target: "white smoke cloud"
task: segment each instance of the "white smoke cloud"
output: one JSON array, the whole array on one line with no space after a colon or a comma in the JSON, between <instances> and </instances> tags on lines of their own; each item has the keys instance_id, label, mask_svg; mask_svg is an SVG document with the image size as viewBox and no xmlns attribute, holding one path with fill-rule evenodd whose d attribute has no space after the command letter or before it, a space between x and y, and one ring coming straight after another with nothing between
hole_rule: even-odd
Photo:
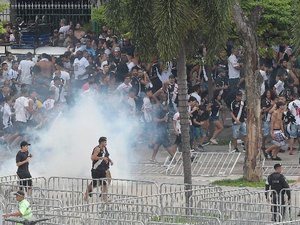
<instances>
[{"instance_id":1,"label":"white smoke cloud","mask_svg":"<svg viewBox=\"0 0 300 225\"><path fill-rule=\"evenodd\" d=\"M131 120L126 111L116 112L116 109L122 110L119 101L114 98L104 101L99 99L99 96L83 96L70 110L59 113L53 121L47 128L34 132L35 140L29 140L31 144L29 151L32 153L33 157L30 163L30 171L33 177L42 176L48 177L53 176L76 177L90 177L91 166L92 162L90 158L93 148L98 145L98 141L99 137L104 136L108 138L108 143L107 147L114 164L110 169L114 178L129 178L129 169L128 157L133 157L132 151L132 142L136 140L137 128L136 123ZM6 175L15 174L16 168L14 158L6 161L0 169L0 175Z\"/></svg>"}]
</instances>

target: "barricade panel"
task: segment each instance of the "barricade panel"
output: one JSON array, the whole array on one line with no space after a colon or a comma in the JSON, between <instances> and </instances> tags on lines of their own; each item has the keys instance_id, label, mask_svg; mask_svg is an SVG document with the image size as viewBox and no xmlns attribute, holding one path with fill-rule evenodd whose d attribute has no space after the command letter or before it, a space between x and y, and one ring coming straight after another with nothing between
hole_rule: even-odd
<instances>
[{"instance_id":1,"label":"barricade panel","mask_svg":"<svg viewBox=\"0 0 300 225\"><path fill-rule=\"evenodd\" d=\"M195 176L227 176L231 174L241 154L242 153L233 153L211 152L193 152L192 155L193 159L191 163L192 175ZM177 151L174 157L175 160L168 165L166 172L169 175L183 175L183 166L182 153Z\"/></svg>"}]
</instances>

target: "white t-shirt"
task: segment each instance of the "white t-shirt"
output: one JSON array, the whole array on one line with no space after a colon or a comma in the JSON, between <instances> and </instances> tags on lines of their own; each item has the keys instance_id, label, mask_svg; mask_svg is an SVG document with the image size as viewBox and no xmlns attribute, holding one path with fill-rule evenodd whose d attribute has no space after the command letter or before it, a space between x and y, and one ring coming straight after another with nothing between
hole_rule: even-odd
<instances>
[{"instance_id":1,"label":"white t-shirt","mask_svg":"<svg viewBox=\"0 0 300 225\"><path fill-rule=\"evenodd\" d=\"M16 121L25 122L27 122L28 114L28 112L26 108L27 107L29 106L29 99L27 97L23 96L17 98L14 105Z\"/></svg>"},{"instance_id":2,"label":"white t-shirt","mask_svg":"<svg viewBox=\"0 0 300 225\"><path fill-rule=\"evenodd\" d=\"M298 99L295 100L289 103L288 107L290 111L295 118L297 126L298 125L300 125L300 100Z\"/></svg>"},{"instance_id":3,"label":"white t-shirt","mask_svg":"<svg viewBox=\"0 0 300 225\"><path fill-rule=\"evenodd\" d=\"M232 53L228 59L228 73L229 79L240 78L240 70L234 67L238 65L238 61L237 57L233 54Z\"/></svg>"},{"instance_id":4,"label":"white t-shirt","mask_svg":"<svg viewBox=\"0 0 300 225\"><path fill-rule=\"evenodd\" d=\"M48 98L48 99L43 102L43 109L44 107L46 111L53 109L55 104L55 100L53 99Z\"/></svg>"},{"instance_id":5,"label":"white t-shirt","mask_svg":"<svg viewBox=\"0 0 300 225\"><path fill-rule=\"evenodd\" d=\"M66 82L70 80L70 74L69 73L65 71L61 71L60 74L61 72L60 78L64 80L64 84L66 84ZM54 78L56 75L57 74L53 73L53 77L51 78L55 79Z\"/></svg>"},{"instance_id":6,"label":"white t-shirt","mask_svg":"<svg viewBox=\"0 0 300 225\"><path fill-rule=\"evenodd\" d=\"M135 63L131 62L129 62L128 64L127 62L128 71L131 72L132 68L136 66Z\"/></svg>"},{"instance_id":7,"label":"white t-shirt","mask_svg":"<svg viewBox=\"0 0 300 225\"><path fill-rule=\"evenodd\" d=\"M181 134L181 129L180 120L180 116L179 112L176 112L173 117L173 121L176 121L176 125L175 126L178 133Z\"/></svg>"},{"instance_id":8,"label":"white t-shirt","mask_svg":"<svg viewBox=\"0 0 300 225\"><path fill-rule=\"evenodd\" d=\"M20 82L26 84L31 85L32 83L32 78L31 71L32 67L36 64L32 61L30 60L21 60L18 68L21 72L20 77Z\"/></svg>"},{"instance_id":9,"label":"white t-shirt","mask_svg":"<svg viewBox=\"0 0 300 225\"><path fill-rule=\"evenodd\" d=\"M12 115L11 108L8 103L5 102L3 108L3 125L4 127L2 128L6 128L12 125L11 116Z\"/></svg>"},{"instance_id":10,"label":"white t-shirt","mask_svg":"<svg viewBox=\"0 0 300 225\"><path fill-rule=\"evenodd\" d=\"M70 28L70 25L66 25L61 27L60 26L59 33L63 33L65 37L67 32Z\"/></svg>"},{"instance_id":11,"label":"white t-shirt","mask_svg":"<svg viewBox=\"0 0 300 225\"><path fill-rule=\"evenodd\" d=\"M267 71L261 70L260 69L260 73L263 79L263 81L261 85L261 96L264 94L265 90L265 81L269 80L268 79L266 72Z\"/></svg>"},{"instance_id":12,"label":"white t-shirt","mask_svg":"<svg viewBox=\"0 0 300 225\"><path fill-rule=\"evenodd\" d=\"M129 96L127 102L128 104L130 109L130 113L131 115L135 115L136 113L136 104L134 99L130 97Z\"/></svg>"},{"instance_id":13,"label":"white t-shirt","mask_svg":"<svg viewBox=\"0 0 300 225\"><path fill-rule=\"evenodd\" d=\"M17 79L18 77L18 71L16 71L12 69L9 70L7 75L9 80L13 79Z\"/></svg>"},{"instance_id":14,"label":"white t-shirt","mask_svg":"<svg viewBox=\"0 0 300 225\"><path fill-rule=\"evenodd\" d=\"M153 107L151 101L148 96L147 96L143 98L143 103L142 110L144 114L144 120L147 122L151 122L153 119L152 115Z\"/></svg>"},{"instance_id":15,"label":"white t-shirt","mask_svg":"<svg viewBox=\"0 0 300 225\"><path fill-rule=\"evenodd\" d=\"M280 80L278 80L278 82L274 85L276 94L279 95L284 89L284 82Z\"/></svg>"},{"instance_id":16,"label":"white t-shirt","mask_svg":"<svg viewBox=\"0 0 300 225\"><path fill-rule=\"evenodd\" d=\"M75 80L78 80L78 78L79 75L82 75L86 73L86 67L90 66L89 65L89 64L88 60L84 57L83 56L80 60L77 58L75 59L73 64L74 70ZM88 74L85 75L79 79L79 80L83 80L88 78Z\"/></svg>"},{"instance_id":17,"label":"white t-shirt","mask_svg":"<svg viewBox=\"0 0 300 225\"><path fill-rule=\"evenodd\" d=\"M125 95L129 93L129 91L132 86L130 83L128 85L123 82L124 83L122 83L118 86L116 90L122 94L120 95Z\"/></svg>"},{"instance_id":18,"label":"white t-shirt","mask_svg":"<svg viewBox=\"0 0 300 225\"><path fill-rule=\"evenodd\" d=\"M53 84L51 85L49 90L52 91L54 91L54 98L55 102L65 103L66 102L65 95L64 87L62 85L61 89Z\"/></svg>"}]
</instances>

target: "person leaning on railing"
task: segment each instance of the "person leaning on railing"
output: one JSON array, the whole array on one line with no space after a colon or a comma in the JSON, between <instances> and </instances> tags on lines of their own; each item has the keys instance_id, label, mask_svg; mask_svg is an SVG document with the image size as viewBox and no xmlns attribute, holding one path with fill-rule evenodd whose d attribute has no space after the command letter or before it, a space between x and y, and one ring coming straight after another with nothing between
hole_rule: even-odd
<instances>
[{"instance_id":1,"label":"person leaning on railing","mask_svg":"<svg viewBox=\"0 0 300 225\"><path fill-rule=\"evenodd\" d=\"M3 215L3 218L16 217L20 217L27 220L31 219L33 215L31 210L30 203L25 199L25 195L24 191L20 190L14 194L18 203L18 210L15 212L10 213L6 214ZM17 225L22 225L19 223L17 223Z\"/></svg>"}]
</instances>

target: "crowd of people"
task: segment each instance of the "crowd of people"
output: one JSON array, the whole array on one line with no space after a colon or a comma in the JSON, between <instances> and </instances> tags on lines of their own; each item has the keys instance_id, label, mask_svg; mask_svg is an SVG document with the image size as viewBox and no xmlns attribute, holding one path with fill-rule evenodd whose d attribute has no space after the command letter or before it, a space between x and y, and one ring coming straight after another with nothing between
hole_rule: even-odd
<instances>
[{"instance_id":1,"label":"crowd of people","mask_svg":"<svg viewBox=\"0 0 300 225\"><path fill-rule=\"evenodd\" d=\"M78 22L75 26L62 19L59 28L54 30L50 45L66 47L67 51L61 56L45 54L38 56L27 53L25 57L21 56L17 59L12 53L6 51L6 57L1 63L0 78L1 92L0 101L2 105L3 123L3 135L1 140L9 147L16 146L26 135L28 127L40 128L52 120L49 112L65 109L74 104L78 95L96 94L107 99L111 96L117 96L119 103L127 112L129 117L134 118L142 124L143 130L142 138L154 152L150 161L155 162L158 150L162 145L172 157L180 145L180 116L177 109L178 99L178 93L176 61L162 62L157 57L153 57L151 62L143 62L136 53L134 43L128 38L119 39L109 27L103 26L99 37L93 32L84 30ZM232 120L232 137L233 151L239 152L237 141L240 137L246 143L246 108L243 51L241 47L228 46L227 50L222 51L212 67L205 64L206 47L197 52L196 62L193 66L187 65L188 72L187 76L188 80L191 150L203 152L205 143L218 144L218 136L223 130L226 110L230 109ZM263 81L261 86L263 143L262 148L266 157L279 161L278 152L282 151L287 138L289 155L294 154L294 143L300 134L300 115L299 111L300 103L298 99L299 74L298 63L293 49L287 45L274 50L274 58L261 60L259 71ZM170 142L169 133L171 120L176 138L175 143ZM212 96L208 89L208 76L213 78ZM269 135L272 139L272 145L266 149L266 145Z\"/></svg>"}]
</instances>

